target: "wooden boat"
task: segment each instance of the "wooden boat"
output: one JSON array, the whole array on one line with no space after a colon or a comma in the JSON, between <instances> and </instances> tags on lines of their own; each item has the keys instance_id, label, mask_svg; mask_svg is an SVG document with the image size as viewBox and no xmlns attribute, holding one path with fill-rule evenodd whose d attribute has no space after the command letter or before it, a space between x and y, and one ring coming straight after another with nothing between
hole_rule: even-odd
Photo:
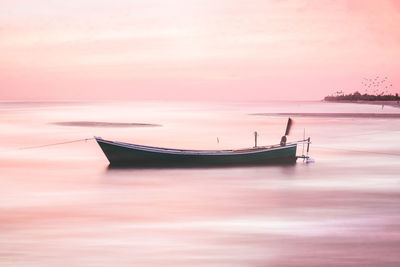
<instances>
[{"instance_id":1,"label":"wooden boat","mask_svg":"<svg viewBox=\"0 0 400 267\"><path fill-rule=\"evenodd\" d=\"M285 134L282 138L280 145L262 146L257 146L257 134L255 131L255 147L251 148L231 150L188 150L167 148L147 146L116 141L105 140L100 137L94 137L103 151L111 165L120 165L136 167L169 166L187 167L196 166L227 166L250 165L287 164L294 164L299 156L296 156L297 145L302 142L308 143L307 152L308 155L310 139L290 143L286 143L286 137L289 133L291 125L291 119L289 118ZM304 155L299 158L309 158Z\"/></svg>"},{"instance_id":2,"label":"wooden boat","mask_svg":"<svg viewBox=\"0 0 400 267\"><path fill-rule=\"evenodd\" d=\"M245 165L287 164L296 163L296 154L297 142L289 143L283 146L279 145L268 146L234 150L185 150L146 146L115 141L105 140L99 137L94 137L105 154L111 165L146 166L222 166Z\"/></svg>"}]
</instances>

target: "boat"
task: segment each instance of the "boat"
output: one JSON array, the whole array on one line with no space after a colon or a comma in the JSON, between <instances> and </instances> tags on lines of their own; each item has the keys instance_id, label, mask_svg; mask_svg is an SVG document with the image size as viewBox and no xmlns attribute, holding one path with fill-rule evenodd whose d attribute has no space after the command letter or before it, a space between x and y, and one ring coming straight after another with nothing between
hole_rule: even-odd
<instances>
[{"instance_id":1,"label":"boat","mask_svg":"<svg viewBox=\"0 0 400 267\"><path fill-rule=\"evenodd\" d=\"M257 146L257 134L255 131L255 146L251 148L227 150L198 150L178 149L148 146L115 141L106 140L100 137L94 137L107 158L111 166L151 167L161 166L168 167L214 166L231 166L254 165L287 164L294 164L299 157L304 158L309 156L296 156L297 145L302 142L308 142L307 154L309 149L310 139L286 143L286 137L289 133L291 122L289 117L287 128L285 134L282 138L280 144L267 146Z\"/></svg>"}]
</instances>

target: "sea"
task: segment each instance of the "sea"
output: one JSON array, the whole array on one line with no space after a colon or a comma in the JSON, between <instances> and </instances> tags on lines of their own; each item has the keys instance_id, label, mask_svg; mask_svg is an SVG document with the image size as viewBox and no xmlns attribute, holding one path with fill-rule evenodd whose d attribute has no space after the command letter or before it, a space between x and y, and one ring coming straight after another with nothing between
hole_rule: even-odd
<instances>
[{"instance_id":1,"label":"sea","mask_svg":"<svg viewBox=\"0 0 400 267\"><path fill-rule=\"evenodd\" d=\"M345 103L305 102L244 102L224 103L147 101L142 102L0 102L0 266L278 266L400 266L400 108L389 106ZM288 142L311 137L309 156L314 160L308 163L299 158L295 165L210 168L112 168L92 136L144 145L188 149L234 149L254 147L254 132L258 132L258 145L278 144L285 131L288 116L294 120ZM307 147L298 144L297 155L306 154Z\"/></svg>"}]
</instances>

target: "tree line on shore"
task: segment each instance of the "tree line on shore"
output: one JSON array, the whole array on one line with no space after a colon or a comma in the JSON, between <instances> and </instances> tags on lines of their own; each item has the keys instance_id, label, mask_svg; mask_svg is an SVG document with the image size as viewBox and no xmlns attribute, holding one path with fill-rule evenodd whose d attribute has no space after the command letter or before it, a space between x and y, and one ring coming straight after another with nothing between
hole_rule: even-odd
<instances>
[{"instance_id":1,"label":"tree line on shore","mask_svg":"<svg viewBox=\"0 0 400 267\"><path fill-rule=\"evenodd\" d=\"M344 94L344 93L340 91L341 92L336 92L336 95L331 95L324 98L325 101L399 101L400 99L400 98L397 92L395 95L389 94L382 94L384 93L374 95L365 93L366 94L362 94L357 91L353 93L348 94Z\"/></svg>"}]
</instances>

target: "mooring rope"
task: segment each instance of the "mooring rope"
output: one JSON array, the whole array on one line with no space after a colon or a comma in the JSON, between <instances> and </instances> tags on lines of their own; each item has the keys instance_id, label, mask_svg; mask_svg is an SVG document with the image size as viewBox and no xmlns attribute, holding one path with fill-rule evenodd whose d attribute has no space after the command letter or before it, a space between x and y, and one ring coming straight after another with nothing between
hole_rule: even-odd
<instances>
[{"instance_id":1,"label":"mooring rope","mask_svg":"<svg viewBox=\"0 0 400 267\"><path fill-rule=\"evenodd\" d=\"M341 148L336 148L321 146L317 145L313 145L313 147L319 148L325 150L330 150L343 151L357 153L361 153L376 154L381 155L396 156L400 156L400 153L395 153L383 152L375 151L361 150L357 150Z\"/></svg>"},{"instance_id":2,"label":"mooring rope","mask_svg":"<svg viewBox=\"0 0 400 267\"><path fill-rule=\"evenodd\" d=\"M324 150L343 151L356 153L360 153L375 154L380 155L393 156L400 157L400 153L379 152L379 151L358 150L342 148L336 148L324 146L316 145L312 145L312 147L320 148L320 149ZM79 139L69 141L54 143L41 145L37 146L33 146L20 148L20 150L35 149L52 146L61 145L67 144L92 140L96 139L92 137L93 138L89 138ZM306 140L302 140L300 141L304 141Z\"/></svg>"},{"instance_id":3,"label":"mooring rope","mask_svg":"<svg viewBox=\"0 0 400 267\"><path fill-rule=\"evenodd\" d=\"M27 147L20 148L20 150L33 149L41 148L44 147L60 145L73 143L77 142L81 142L85 141L85 142L89 140L93 140L95 138L86 138L84 139L80 139L68 141L56 143L47 144L43 145Z\"/></svg>"}]
</instances>

